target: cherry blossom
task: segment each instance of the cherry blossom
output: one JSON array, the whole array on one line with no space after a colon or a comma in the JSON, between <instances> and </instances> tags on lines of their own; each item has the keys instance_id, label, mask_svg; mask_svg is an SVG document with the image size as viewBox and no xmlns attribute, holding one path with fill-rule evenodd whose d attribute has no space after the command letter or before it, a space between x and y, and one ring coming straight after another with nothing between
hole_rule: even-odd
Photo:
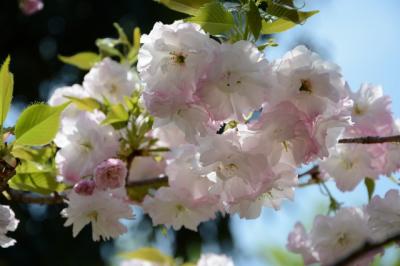
<instances>
[{"instance_id":1,"label":"cherry blossom","mask_svg":"<svg viewBox=\"0 0 400 266\"><path fill-rule=\"evenodd\" d=\"M2 248L6 248L12 246L17 242L13 239L7 236L7 232L11 231L15 231L19 223L19 220L15 218L15 215L12 209L8 206L4 205L0 205L0 245Z\"/></svg>"},{"instance_id":2,"label":"cherry blossom","mask_svg":"<svg viewBox=\"0 0 400 266\"><path fill-rule=\"evenodd\" d=\"M93 171L98 164L107 159L116 156L119 149L118 135L111 126L104 126L99 123L104 119L104 115L98 112L93 113L81 112L77 117L73 130L68 130L68 132L62 132L58 134L64 134L63 142L55 139L56 145L61 148L56 155L56 162L59 169L59 173L63 181L69 183L75 183L83 177L92 175Z\"/></svg>"},{"instance_id":3,"label":"cherry blossom","mask_svg":"<svg viewBox=\"0 0 400 266\"><path fill-rule=\"evenodd\" d=\"M137 82L134 75L127 66L122 65L115 61L109 58L105 58L100 62L96 64L84 78L83 87L90 97L94 98L102 102L105 100L113 104L122 102L124 97L129 97L136 88L137 86Z\"/></svg>"},{"instance_id":4,"label":"cherry blossom","mask_svg":"<svg viewBox=\"0 0 400 266\"><path fill-rule=\"evenodd\" d=\"M62 210L62 215L67 218L65 226L73 225L73 235L75 238L85 225L91 223L92 227L92 237L95 242L101 239L108 240L106 239L114 238L126 232L127 228L120 223L120 219L133 219L133 213L129 204L118 197L114 197L111 193L99 190L95 190L92 195L80 195L74 191L71 191L68 196L68 207Z\"/></svg>"}]
</instances>

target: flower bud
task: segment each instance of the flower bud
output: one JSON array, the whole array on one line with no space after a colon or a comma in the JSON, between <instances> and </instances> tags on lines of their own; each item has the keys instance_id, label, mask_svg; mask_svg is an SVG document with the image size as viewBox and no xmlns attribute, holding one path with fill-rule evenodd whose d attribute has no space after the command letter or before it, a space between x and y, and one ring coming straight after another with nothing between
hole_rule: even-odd
<instances>
[{"instance_id":1,"label":"flower bud","mask_svg":"<svg viewBox=\"0 0 400 266\"><path fill-rule=\"evenodd\" d=\"M39 11L43 8L43 4L42 0L20 0L20 1L19 5L22 12L26 15L31 15Z\"/></svg>"},{"instance_id":2,"label":"flower bud","mask_svg":"<svg viewBox=\"0 0 400 266\"><path fill-rule=\"evenodd\" d=\"M79 181L77 184L74 185L74 191L78 194L83 196L87 196L92 195L95 188L95 183L93 180L89 179Z\"/></svg>"},{"instance_id":3,"label":"flower bud","mask_svg":"<svg viewBox=\"0 0 400 266\"><path fill-rule=\"evenodd\" d=\"M97 188L104 190L108 188L113 189L121 187L125 185L125 179L127 174L127 170L126 165L122 160L111 158L104 161L97 166L94 171L94 176Z\"/></svg>"}]
</instances>

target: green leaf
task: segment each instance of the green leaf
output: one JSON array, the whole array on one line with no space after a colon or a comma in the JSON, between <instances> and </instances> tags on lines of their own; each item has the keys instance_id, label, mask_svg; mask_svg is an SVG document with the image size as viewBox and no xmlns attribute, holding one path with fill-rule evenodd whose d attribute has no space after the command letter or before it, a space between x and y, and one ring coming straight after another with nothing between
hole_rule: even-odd
<instances>
[{"instance_id":1,"label":"green leaf","mask_svg":"<svg viewBox=\"0 0 400 266\"><path fill-rule=\"evenodd\" d=\"M50 167L31 161L23 161L16 169L16 175L10 179L8 183L11 188L16 190L20 190L34 192L42 194L49 194L53 192L59 192L63 191L67 188L65 184L60 183L56 181L56 172L55 168Z\"/></svg>"},{"instance_id":2,"label":"green leaf","mask_svg":"<svg viewBox=\"0 0 400 266\"><path fill-rule=\"evenodd\" d=\"M14 83L13 74L9 72L10 57L8 56L7 58L1 67L0 72L0 127L2 128L5 120L9 111L11 104L13 91L13 87Z\"/></svg>"},{"instance_id":3,"label":"green leaf","mask_svg":"<svg viewBox=\"0 0 400 266\"><path fill-rule=\"evenodd\" d=\"M129 52L127 57L129 62L132 64L136 62L137 60L138 53L140 48L140 41L141 35L140 28L136 27L134 30L133 35L133 40L132 42L133 44Z\"/></svg>"},{"instance_id":4,"label":"green leaf","mask_svg":"<svg viewBox=\"0 0 400 266\"><path fill-rule=\"evenodd\" d=\"M109 38L104 38L102 39L97 39L95 43L96 45L99 49L101 54L105 56L116 56L120 58L124 57L123 56L120 51L116 48L115 48L119 43L120 45L120 41L115 39Z\"/></svg>"},{"instance_id":5,"label":"green leaf","mask_svg":"<svg viewBox=\"0 0 400 266\"><path fill-rule=\"evenodd\" d=\"M191 15L196 15L198 9L204 5L204 4L213 2L216 0L155 0L155 1L160 3L175 11Z\"/></svg>"},{"instance_id":6,"label":"green leaf","mask_svg":"<svg viewBox=\"0 0 400 266\"><path fill-rule=\"evenodd\" d=\"M268 5L267 12L271 15L275 16L279 18L284 18L297 24L301 24L302 23L308 18L318 13L319 12L318 10L308 11L299 11L298 9L289 7L285 5L280 4L273 0L268 0L267 3Z\"/></svg>"},{"instance_id":7,"label":"green leaf","mask_svg":"<svg viewBox=\"0 0 400 266\"><path fill-rule=\"evenodd\" d=\"M53 159L55 154L56 148L55 146L48 145L40 148L40 149L35 148L27 146L19 145L13 145L13 147L11 153L13 156L21 160L29 161L33 161L39 163L43 163L43 164L47 163Z\"/></svg>"},{"instance_id":8,"label":"green leaf","mask_svg":"<svg viewBox=\"0 0 400 266\"><path fill-rule=\"evenodd\" d=\"M94 66L92 65L94 65L101 60L100 56L98 54L91 52L82 52L75 55L69 57L60 55L58 56L61 61L65 63L73 65L83 70L88 70Z\"/></svg>"},{"instance_id":9,"label":"green leaf","mask_svg":"<svg viewBox=\"0 0 400 266\"><path fill-rule=\"evenodd\" d=\"M281 18L280 18L272 22L270 22L262 21L261 33L264 34L270 34L279 33L290 29L299 24L297 24L291 21Z\"/></svg>"},{"instance_id":10,"label":"green leaf","mask_svg":"<svg viewBox=\"0 0 400 266\"><path fill-rule=\"evenodd\" d=\"M122 43L131 45L130 44L129 40L121 26L117 23L113 23L113 25L116 29L118 33L119 37L119 39Z\"/></svg>"},{"instance_id":11,"label":"green leaf","mask_svg":"<svg viewBox=\"0 0 400 266\"><path fill-rule=\"evenodd\" d=\"M86 98L78 98L70 96L63 96L68 99L79 109L84 111L88 111L90 112L96 109L100 109L101 105L100 104L96 99L88 97Z\"/></svg>"},{"instance_id":12,"label":"green leaf","mask_svg":"<svg viewBox=\"0 0 400 266\"><path fill-rule=\"evenodd\" d=\"M60 122L60 118L62 111L71 103L69 102L65 103L65 104L53 107L45 104L35 104L30 106L23 111L18 120L16 124L15 131L16 139L15 143L17 144L34 146L37 145L44 145L52 141L56 134L59 128Z\"/></svg>"},{"instance_id":13,"label":"green leaf","mask_svg":"<svg viewBox=\"0 0 400 266\"><path fill-rule=\"evenodd\" d=\"M204 30L214 35L222 33L230 30L234 25L234 19L233 15L224 8L220 3L216 2L212 2L206 4L199 9L194 16L187 19L186 21L192 22L201 25Z\"/></svg>"},{"instance_id":14,"label":"green leaf","mask_svg":"<svg viewBox=\"0 0 400 266\"><path fill-rule=\"evenodd\" d=\"M260 13L258 9L258 8L253 0L251 0L249 3L249 9L246 16L247 24L252 33L256 40L258 39L260 32L262 24L261 25L262 19Z\"/></svg>"},{"instance_id":15,"label":"green leaf","mask_svg":"<svg viewBox=\"0 0 400 266\"><path fill-rule=\"evenodd\" d=\"M371 200L372 197L375 189L375 181L372 179L368 177L366 177L364 181L364 183L366 187L368 195L368 199Z\"/></svg>"},{"instance_id":16,"label":"green leaf","mask_svg":"<svg viewBox=\"0 0 400 266\"><path fill-rule=\"evenodd\" d=\"M158 250L154 248L146 247L144 247L132 252L121 253L120 256L125 259L129 260L130 259L135 259L142 260L159 264L159 265L168 266L173 266L174 262L173 258L162 253Z\"/></svg>"},{"instance_id":17,"label":"green leaf","mask_svg":"<svg viewBox=\"0 0 400 266\"><path fill-rule=\"evenodd\" d=\"M159 180L153 181L150 183L143 182L142 184L137 184L133 187L128 186L127 189L127 193L129 197L132 201L138 202L142 202L145 196L148 195L149 191L153 189L155 190L161 187L167 186L169 181L165 178L160 178Z\"/></svg>"},{"instance_id":18,"label":"green leaf","mask_svg":"<svg viewBox=\"0 0 400 266\"><path fill-rule=\"evenodd\" d=\"M115 104L117 105L112 105L106 117L102 122L103 125L107 125L111 124L124 122L128 121L129 117L129 113L126 111L125 107L121 104Z\"/></svg>"}]
</instances>

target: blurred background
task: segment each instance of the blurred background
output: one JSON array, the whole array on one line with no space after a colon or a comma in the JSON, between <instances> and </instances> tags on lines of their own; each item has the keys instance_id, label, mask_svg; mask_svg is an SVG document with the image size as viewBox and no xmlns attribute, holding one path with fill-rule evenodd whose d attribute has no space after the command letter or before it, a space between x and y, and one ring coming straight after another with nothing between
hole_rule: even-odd
<instances>
[{"instance_id":1,"label":"blurred background","mask_svg":"<svg viewBox=\"0 0 400 266\"><path fill-rule=\"evenodd\" d=\"M178 232L168 231L160 227L153 228L150 220L137 207L135 220L127 222L130 228L129 232L115 241L101 242L91 242L91 228L87 227L76 238L72 238L72 229L63 227L64 220L58 215L63 206L13 205L12 207L21 222L16 232L9 234L19 242L13 247L0 250L0 266L31 266L70 265L85 266L118 265L117 252L129 251L145 246L154 246L169 254L188 260L195 260L201 252L223 252L233 257L237 266L282 265L301 265L301 258L285 251L286 238L296 221L301 221L309 228L316 213L326 214L329 204L328 198L316 186L297 190L294 202L286 202L279 211L265 209L260 217L254 220L242 220L237 217L219 217L214 221L202 223L197 232L182 230ZM0 62L10 53L12 60L11 69L15 76L14 104L7 120L8 125L13 125L20 111L31 102L47 100L48 96L55 88L81 82L84 72L60 62L56 55L71 55L81 51L96 50L94 43L97 38L116 37L112 23L117 22L129 33L138 25L144 34L149 32L156 21L170 23L182 16L150 0L44 0L44 9L33 16L24 16L19 9L17 0L0 0ZM298 44L305 44L325 58L334 61L342 67L343 73L353 90L357 89L363 81L383 85L386 94L392 96L394 116L400 117L400 58L399 47L400 37L399 20L400 2L396 0L377 1L373 0L301 0L299 6L305 5L306 10L319 9L320 13L312 18L303 25L274 37L280 46L266 49L266 57L271 60L279 57ZM367 203L367 192L362 184L352 193L340 193L331 182L327 184L336 198L346 206ZM400 257L397 249L391 249L377 265L399 265ZM382 195L389 189L398 186L388 179L382 178L377 183L376 193Z\"/></svg>"}]
</instances>

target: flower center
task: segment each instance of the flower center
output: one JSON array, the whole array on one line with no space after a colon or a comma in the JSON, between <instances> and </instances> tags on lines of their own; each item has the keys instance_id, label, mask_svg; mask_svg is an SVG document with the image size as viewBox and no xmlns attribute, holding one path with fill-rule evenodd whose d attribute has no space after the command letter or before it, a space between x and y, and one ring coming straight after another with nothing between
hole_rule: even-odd
<instances>
[{"instance_id":1,"label":"flower center","mask_svg":"<svg viewBox=\"0 0 400 266\"><path fill-rule=\"evenodd\" d=\"M346 233L341 232L341 234L340 232L337 236L337 243L341 246L345 246L349 243L349 239Z\"/></svg>"},{"instance_id":2,"label":"flower center","mask_svg":"<svg viewBox=\"0 0 400 266\"><path fill-rule=\"evenodd\" d=\"M366 112L365 108L362 108L359 104L355 103L353 109L353 115L362 115Z\"/></svg>"},{"instance_id":3,"label":"flower center","mask_svg":"<svg viewBox=\"0 0 400 266\"><path fill-rule=\"evenodd\" d=\"M184 65L186 60L186 56L183 53L179 52L170 52L171 58L172 61L176 64L180 65Z\"/></svg>"},{"instance_id":4,"label":"flower center","mask_svg":"<svg viewBox=\"0 0 400 266\"><path fill-rule=\"evenodd\" d=\"M235 176L236 173L238 169L239 169L237 165L233 163L230 163L226 164L220 163L217 170L219 176L223 178L230 178L234 176Z\"/></svg>"},{"instance_id":5,"label":"flower center","mask_svg":"<svg viewBox=\"0 0 400 266\"><path fill-rule=\"evenodd\" d=\"M98 213L97 211L93 211L89 213L88 212L87 217L92 221L97 222L98 218Z\"/></svg>"},{"instance_id":6,"label":"flower center","mask_svg":"<svg viewBox=\"0 0 400 266\"><path fill-rule=\"evenodd\" d=\"M306 79L302 79L301 81L301 85L299 89L299 91L304 92L311 94L312 92L312 85L310 81L311 80Z\"/></svg>"}]
</instances>

